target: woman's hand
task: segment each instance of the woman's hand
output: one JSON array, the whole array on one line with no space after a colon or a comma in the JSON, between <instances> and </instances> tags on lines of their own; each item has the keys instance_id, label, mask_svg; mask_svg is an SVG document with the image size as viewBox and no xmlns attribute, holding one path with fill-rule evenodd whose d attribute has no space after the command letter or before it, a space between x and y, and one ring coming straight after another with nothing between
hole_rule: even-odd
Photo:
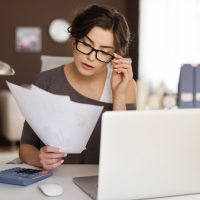
<instances>
[{"instance_id":1,"label":"woman's hand","mask_svg":"<svg viewBox=\"0 0 200 200\"><path fill-rule=\"evenodd\" d=\"M115 53L114 54L115 58L112 61L113 70L112 81L112 87L113 97L120 98L126 98L126 91L130 81L132 80L133 76L131 61L127 59L126 59L119 55Z\"/></svg>"},{"instance_id":2,"label":"woman's hand","mask_svg":"<svg viewBox=\"0 0 200 200\"><path fill-rule=\"evenodd\" d=\"M52 170L60 166L64 161L64 159L63 158L67 155L64 152L59 149L55 147L47 146L45 146L41 148L39 154L39 159L42 166L44 170L48 170L46 171Z\"/></svg>"}]
</instances>

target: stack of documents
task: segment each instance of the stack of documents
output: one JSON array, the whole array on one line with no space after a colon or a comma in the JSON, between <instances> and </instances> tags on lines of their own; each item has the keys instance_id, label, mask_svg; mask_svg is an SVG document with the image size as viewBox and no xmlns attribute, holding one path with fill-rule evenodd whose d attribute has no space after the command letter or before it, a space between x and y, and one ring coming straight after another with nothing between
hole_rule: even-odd
<instances>
[{"instance_id":1,"label":"stack of documents","mask_svg":"<svg viewBox=\"0 0 200 200\"><path fill-rule=\"evenodd\" d=\"M20 109L26 120L43 143L50 146L57 147L63 150L67 153L81 153L86 147L86 145L91 135L103 109L103 106L98 106L86 104L77 103L70 100L69 96L60 95L56 95L41 89L34 85L32 85L31 89L27 89L11 83L7 82L9 88L16 100Z\"/></svg>"}]
</instances>

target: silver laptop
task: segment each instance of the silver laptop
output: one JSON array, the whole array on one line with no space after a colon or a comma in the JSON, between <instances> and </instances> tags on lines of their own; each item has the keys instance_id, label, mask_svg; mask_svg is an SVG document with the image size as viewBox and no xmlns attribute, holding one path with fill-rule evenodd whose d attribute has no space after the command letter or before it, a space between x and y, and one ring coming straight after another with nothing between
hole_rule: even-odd
<instances>
[{"instance_id":1,"label":"silver laptop","mask_svg":"<svg viewBox=\"0 0 200 200\"><path fill-rule=\"evenodd\" d=\"M97 177L75 178L74 181L79 187L94 199L103 200L121 200L154 198L174 196L196 194L200 193L200 109L186 109L188 110L133 111L129 111L107 112L103 114L102 122L101 143L100 155L99 178L97 186Z\"/></svg>"}]
</instances>

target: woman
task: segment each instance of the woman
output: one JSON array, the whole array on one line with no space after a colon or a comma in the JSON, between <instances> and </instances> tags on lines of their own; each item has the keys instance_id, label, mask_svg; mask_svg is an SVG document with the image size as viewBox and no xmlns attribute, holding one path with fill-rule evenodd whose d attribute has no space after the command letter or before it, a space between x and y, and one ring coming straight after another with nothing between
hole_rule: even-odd
<instances>
[{"instance_id":1,"label":"woman","mask_svg":"<svg viewBox=\"0 0 200 200\"><path fill-rule=\"evenodd\" d=\"M92 5L79 13L74 19L69 29L73 51L74 62L39 74L34 84L43 89L55 94L70 96L71 100L76 102L104 106L103 112L110 110L131 110L135 109L136 97L136 86L135 82L132 78L133 76L131 62L123 57L127 50L130 38L130 33L125 17L114 9L110 9L102 6ZM20 145L20 158L26 163L44 168L46 170L51 170L56 168L63 163L79 163L95 164L99 162L100 135L101 115L87 144L86 149L80 154L66 154L57 148L49 146L45 146L30 127L27 122L25 122Z\"/></svg>"}]
</instances>

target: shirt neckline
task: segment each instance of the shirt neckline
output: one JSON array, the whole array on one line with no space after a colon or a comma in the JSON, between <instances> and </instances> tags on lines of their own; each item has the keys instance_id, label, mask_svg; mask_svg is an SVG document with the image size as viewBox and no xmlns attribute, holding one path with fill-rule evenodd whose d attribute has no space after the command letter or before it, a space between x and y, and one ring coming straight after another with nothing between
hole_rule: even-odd
<instances>
[{"instance_id":1,"label":"shirt neckline","mask_svg":"<svg viewBox=\"0 0 200 200\"><path fill-rule=\"evenodd\" d=\"M93 99L83 95L76 90L70 83L65 75L64 68L64 64L62 67L62 75L65 81L65 82L76 95L89 101L96 104L110 105L113 103L108 103L98 100Z\"/></svg>"}]
</instances>

